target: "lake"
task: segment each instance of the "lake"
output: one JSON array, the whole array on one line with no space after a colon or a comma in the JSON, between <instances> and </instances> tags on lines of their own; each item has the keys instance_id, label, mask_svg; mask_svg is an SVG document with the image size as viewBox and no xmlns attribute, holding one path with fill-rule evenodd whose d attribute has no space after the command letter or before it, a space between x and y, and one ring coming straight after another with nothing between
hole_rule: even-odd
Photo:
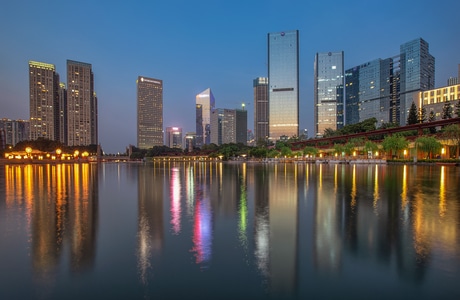
<instances>
[{"instance_id":1,"label":"lake","mask_svg":"<svg viewBox=\"0 0 460 300\"><path fill-rule=\"evenodd\" d=\"M0 299L316 299L460 299L460 168L455 166L419 165L375 165L196 162L146 163L0 164Z\"/></svg>"}]
</instances>

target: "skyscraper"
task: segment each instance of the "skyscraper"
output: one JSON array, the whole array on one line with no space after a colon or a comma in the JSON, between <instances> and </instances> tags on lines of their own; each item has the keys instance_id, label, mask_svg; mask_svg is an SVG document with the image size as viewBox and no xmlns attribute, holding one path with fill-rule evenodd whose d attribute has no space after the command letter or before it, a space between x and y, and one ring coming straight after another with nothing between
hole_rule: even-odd
<instances>
[{"instance_id":1,"label":"skyscraper","mask_svg":"<svg viewBox=\"0 0 460 300\"><path fill-rule=\"evenodd\" d=\"M163 138L163 84L162 80L139 76L137 82L137 144L140 149L147 149L156 146L160 146L164 145Z\"/></svg>"},{"instance_id":2,"label":"skyscraper","mask_svg":"<svg viewBox=\"0 0 460 300\"><path fill-rule=\"evenodd\" d=\"M212 93L210 87L202 92L196 95L196 147L200 148L204 145L211 144L211 113L215 106L215 99Z\"/></svg>"},{"instance_id":3,"label":"skyscraper","mask_svg":"<svg viewBox=\"0 0 460 300\"><path fill-rule=\"evenodd\" d=\"M67 60L67 137L68 139L67 144L70 146L75 146L98 145L98 123L97 98L94 89L94 77L91 64L71 60Z\"/></svg>"},{"instance_id":4,"label":"skyscraper","mask_svg":"<svg viewBox=\"0 0 460 300\"><path fill-rule=\"evenodd\" d=\"M315 136L321 137L326 129L336 130L342 128L344 124L344 64L344 51L337 52L317 53L315 57L314 70L314 108Z\"/></svg>"},{"instance_id":5,"label":"skyscraper","mask_svg":"<svg viewBox=\"0 0 460 300\"><path fill-rule=\"evenodd\" d=\"M418 92L433 89L435 82L435 59L429 52L429 44L421 38L418 38L401 45L400 50L400 117L399 121L400 125L405 125L410 107L412 103L414 95L418 95Z\"/></svg>"},{"instance_id":6,"label":"skyscraper","mask_svg":"<svg viewBox=\"0 0 460 300\"><path fill-rule=\"evenodd\" d=\"M29 70L30 120L30 140L35 140L39 137L54 140L60 138L56 135L56 131L60 128L56 128L59 121L55 118L58 109L56 101L58 98L57 92L59 80L53 64L33 61L29 61Z\"/></svg>"},{"instance_id":7,"label":"skyscraper","mask_svg":"<svg viewBox=\"0 0 460 300\"><path fill-rule=\"evenodd\" d=\"M65 84L65 83L60 82L58 91L59 107L58 115L59 121L59 141L64 144L67 145L68 141L67 134L67 90Z\"/></svg>"},{"instance_id":8,"label":"skyscraper","mask_svg":"<svg viewBox=\"0 0 460 300\"><path fill-rule=\"evenodd\" d=\"M268 91L268 78L264 77L259 77L253 80L254 98L254 136L256 143L260 141L266 142L269 135L269 114Z\"/></svg>"},{"instance_id":9,"label":"skyscraper","mask_svg":"<svg viewBox=\"0 0 460 300\"><path fill-rule=\"evenodd\" d=\"M392 96L393 72L393 58L386 59L377 59L349 69L345 71L346 91L346 124L354 124L373 117L377 118L377 126L390 122L390 107Z\"/></svg>"},{"instance_id":10,"label":"skyscraper","mask_svg":"<svg viewBox=\"0 0 460 300\"><path fill-rule=\"evenodd\" d=\"M166 127L165 144L167 147L172 148L177 148L182 149L182 128L176 127Z\"/></svg>"},{"instance_id":11,"label":"skyscraper","mask_svg":"<svg viewBox=\"0 0 460 300\"><path fill-rule=\"evenodd\" d=\"M299 34L298 30L284 32L268 33L268 51L269 109L269 139L275 141L283 137L299 136Z\"/></svg>"}]
</instances>

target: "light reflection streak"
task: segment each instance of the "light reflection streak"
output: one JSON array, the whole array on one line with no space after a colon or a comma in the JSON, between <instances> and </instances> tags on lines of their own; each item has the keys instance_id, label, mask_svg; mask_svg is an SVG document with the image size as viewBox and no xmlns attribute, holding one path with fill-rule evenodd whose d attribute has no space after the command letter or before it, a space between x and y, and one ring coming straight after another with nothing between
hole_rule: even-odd
<instances>
[{"instance_id":1,"label":"light reflection streak","mask_svg":"<svg viewBox=\"0 0 460 300\"><path fill-rule=\"evenodd\" d=\"M376 163L375 167L374 182L373 205L375 215L378 215L378 202L380 198L379 191L379 183L378 170L378 166Z\"/></svg>"},{"instance_id":2,"label":"light reflection streak","mask_svg":"<svg viewBox=\"0 0 460 300\"><path fill-rule=\"evenodd\" d=\"M171 171L170 195L171 205L170 211L171 213L171 221L172 229L174 234L179 234L181 230L181 191L180 172L178 168L172 168Z\"/></svg>"},{"instance_id":3,"label":"light reflection streak","mask_svg":"<svg viewBox=\"0 0 460 300\"><path fill-rule=\"evenodd\" d=\"M356 179L356 164L353 164L352 171L352 181L351 198L351 202L350 204L353 211L356 206L357 186Z\"/></svg>"},{"instance_id":4,"label":"light reflection streak","mask_svg":"<svg viewBox=\"0 0 460 300\"><path fill-rule=\"evenodd\" d=\"M403 168L402 188L401 199L401 210L403 210L405 209L407 204L408 204L407 191L407 165L404 165Z\"/></svg>"},{"instance_id":5,"label":"light reflection streak","mask_svg":"<svg viewBox=\"0 0 460 300\"><path fill-rule=\"evenodd\" d=\"M240 190L240 198L239 213L238 211L239 217L239 226L238 224L239 237L240 241L244 248L247 248L247 237L246 233L247 225L248 211L247 207L246 174L246 165L247 164L243 163L242 168L242 172Z\"/></svg>"},{"instance_id":6,"label":"light reflection streak","mask_svg":"<svg viewBox=\"0 0 460 300\"><path fill-rule=\"evenodd\" d=\"M439 215L441 218L445 216L446 212L446 206L445 187L445 167L443 166L441 166L440 179L440 183L439 202Z\"/></svg>"},{"instance_id":7,"label":"light reflection streak","mask_svg":"<svg viewBox=\"0 0 460 300\"><path fill-rule=\"evenodd\" d=\"M201 264L210 261L211 256L212 236L212 224L211 211L210 206L209 199L201 199L196 201L194 215L193 238L193 246L192 250L195 254L196 263Z\"/></svg>"}]
</instances>

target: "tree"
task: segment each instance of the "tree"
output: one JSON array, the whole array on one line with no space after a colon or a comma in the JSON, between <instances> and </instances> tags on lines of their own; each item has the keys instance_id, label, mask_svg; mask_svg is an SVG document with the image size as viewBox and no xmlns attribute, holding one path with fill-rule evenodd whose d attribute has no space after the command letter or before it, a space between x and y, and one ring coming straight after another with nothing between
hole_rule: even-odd
<instances>
[{"instance_id":1,"label":"tree","mask_svg":"<svg viewBox=\"0 0 460 300\"><path fill-rule=\"evenodd\" d=\"M280 152L275 149L271 149L267 154L268 157L273 158L279 156Z\"/></svg>"},{"instance_id":2,"label":"tree","mask_svg":"<svg viewBox=\"0 0 460 300\"><path fill-rule=\"evenodd\" d=\"M426 109L427 108L423 107L419 110L418 121L420 123L425 123L427 120Z\"/></svg>"},{"instance_id":3,"label":"tree","mask_svg":"<svg viewBox=\"0 0 460 300\"><path fill-rule=\"evenodd\" d=\"M453 117L452 106L451 106L449 101L446 101L443 107L442 115L442 119L449 119Z\"/></svg>"},{"instance_id":4,"label":"tree","mask_svg":"<svg viewBox=\"0 0 460 300\"><path fill-rule=\"evenodd\" d=\"M427 153L429 158L431 159L434 153L437 153L442 147L441 143L435 138L430 136L431 137L421 136L415 140L415 142L417 149Z\"/></svg>"},{"instance_id":5,"label":"tree","mask_svg":"<svg viewBox=\"0 0 460 300\"><path fill-rule=\"evenodd\" d=\"M434 112L434 111L431 110L429 115L428 122L434 122L436 119ZM430 127L429 130L431 134L435 134L436 132L436 127Z\"/></svg>"},{"instance_id":6,"label":"tree","mask_svg":"<svg viewBox=\"0 0 460 300\"><path fill-rule=\"evenodd\" d=\"M324 130L323 137L332 137L336 135L337 135L336 131L335 131L331 128L327 128Z\"/></svg>"},{"instance_id":7,"label":"tree","mask_svg":"<svg viewBox=\"0 0 460 300\"><path fill-rule=\"evenodd\" d=\"M454 157L459 158L460 156L459 152L460 146L460 128L458 124L452 124L444 127L442 135L442 137L449 141L449 142L455 146L456 156Z\"/></svg>"},{"instance_id":8,"label":"tree","mask_svg":"<svg viewBox=\"0 0 460 300\"><path fill-rule=\"evenodd\" d=\"M341 156L343 152L344 154L345 150L345 149L343 145L341 144L334 144L334 152L339 155Z\"/></svg>"},{"instance_id":9,"label":"tree","mask_svg":"<svg viewBox=\"0 0 460 300\"><path fill-rule=\"evenodd\" d=\"M455 107L455 114L458 116L456 117L460 117L460 99L459 99L456 104Z\"/></svg>"},{"instance_id":10,"label":"tree","mask_svg":"<svg viewBox=\"0 0 460 300\"><path fill-rule=\"evenodd\" d=\"M378 145L375 143L371 141L366 141L364 145L364 151L367 153L375 153L378 149Z\"/></svg>"},{"instance_id":11,"label":"tree","mask_svg":"<svg viewBox=\"0 0 460 300\"><path fill-rule=\"evenodd\" d=\"M303 150L303 155L309 155L316 156L318 152L318 151L319 150L314 147L306 146Z\"/></svg>"},{"instance_id":12,"label":"tree","mask_svg":"<svg viewBox=\"0 0 460 300\"><path fill-rule=\"evenodd\" d=\"M387 136L386 136L382 143L383 150L390 153L391 157L394 150L396 156L398 156L398 152L406 148L408 148L407 147L409 143L406 139L406 138L401 135L397 134L391 135Z\"/></svg>"},{"instance_id":13,"label":"tree","mask_svg":"<svg viewBox=\"0 0 460 300\"><path fill-rule=\"evenodd\" d=\"M281 150L280 155L284 157L288 157L292 156L292 151L289 147L285 146L281 148Z\"/></svg>"},{"instance_id":14,"label":"tree","mask_svg":"<svg viewBox=\"0 0 460 300\"><path fill-rule=\"evenodd\" d=\"M417 111L417 108L414 102L412 102L411 107L410 107L408 116L406 124L409 125L417 124L419 119Z\"/></svg>"}]
</instances>

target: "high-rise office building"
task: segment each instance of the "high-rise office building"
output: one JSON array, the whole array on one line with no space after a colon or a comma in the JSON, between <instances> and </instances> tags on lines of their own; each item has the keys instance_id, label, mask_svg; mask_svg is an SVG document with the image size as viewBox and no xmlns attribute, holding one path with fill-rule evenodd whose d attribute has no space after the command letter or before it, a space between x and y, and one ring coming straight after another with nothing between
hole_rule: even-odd
<instances>
[{"instance_id":1,"label":"high-rise office building","mask_svg":"<svg viewBox=\"0 0 460 300\"><path fill-rule=\"evenodd\" d=\"M57 140L56 131L60 128L55 128L60 120L56 120L56 114L58 111L57 103L56 102L57 98L58 76L55 70L55 65L46 63L33 61L29 61L29 70L30 120L30 140L35 140L38 138L44 138L52 140Z\"/></svg>"},{"instance_id":2,"label":"high-rise office building","mask_svg":"<svg viewBox=\"0 0 460 300\"><path fill-rule=\"evenodd\" d=\"M196 95L196 147L200 148L204 145L211 144L211 113L215 106L215 99L212 93L210 87L202 92Z\"/></svg>"},{"instance_id":3,"label":"high-rise office building","mask_svg":"<svg viewBox=\"0 0 460 300\"><path fill-rule=\"evenodd\" d=\"M178 127L166 127L165 144L167 147L172 148L177 148L182 149L182 128Z\"/></svg>"},{"instance_id":4,"label":"high-rise office building","mask_svg":"<svg viewBox=\"0 0 460 300\"><path fill-rule=\"evenodd\" d=\"M385 59L378 59L347 70L346 75L346 125L360 122L372 117L377 117L377 127L387 122L402 125L406 125L408 113L414 97L418 92L434 88L434 57L428 53L428 43L420 38L400 45L400 55Z\"/></svg>"},{"instance_id":5,"label":"high-rise office building","mask_svg":"<svg viewBox=\"0 0 460 300\"><path fill-rule=\"evenodd\" d=\"M269 114L268 91L268 77L259 77L253 80L254 98L254 138L256 143L261 141L266 142L268 138L269 134Z\"/></svg>"},{"instance_id":6,"label":"high-rise office building","mask_svg":"<svg viewBox=\"0 0 460 300\"><path fill-rule=\"evenodd\" d=\"M140 76L139 75L137 82L137 144L138 148L145 149L151 148L155 146L160 146L164 145L163 138L163 84L162 80Z\"/></svg>"},{"instance_id":7,"label":"high-rise office building","mask_svg":"<svg viewBox=\"0 0 460 300\"><path fill-rule=\"evenodd\" d=\"M425 40L418 38L401 45L400 48L400 108L399 121L400 125L405 125L407 120L408 113L413 100L414 94L418 94L418 92L433 89L435 82L435 59L429 52L429 45Z\"/></svg>"},{"instance_id":8,"label":"high-rise office building","mask_svg":"<svg viewBox=\"0 0 460 300\"><path fill-rule=\"evenodd\" d=\"M275 141L286 137L299 136L299 34L298 30L293 30L268 34L268 53L269 107L269 139Z\"/></svg>"},{"instance_id":9,"label":"high-rise office building","mask_svg":"<svg viewBox=\"0 0 460 300\"><path fill-rule=\"evenodd\" d=\"M321 137L326 129L336 130L342 128L344 123L344 51L336 52L317 53L315 57L314 70L314 111L315 133L317 137Z\"/></svg>"},{"instance_id":10,"label":"high-rise office building","mask_svg":"<svg viewBox=\"0 0 460 300\"><path fill-rule=\"evenodd\" d=\"M94 90L94 77L91 64L71 60L67 60L67 144L70 146L75 146L98 145L98 123L97 100L96 94Z\"/></svg>"},{"instance_id":11,"label":"high-rise office building","mask_svg":"<svg viewBox=\"0 0 460 300\"><path fill-rule=\"evenodd\" d=\"M212 111L211 116L211 143L218 145L233 143L241 143L245 145L247 144L247 111L240 109L227 109L217 108Z\"/></svg>"},{"instance_id":12,"label":"high-rise office building","mask_svg":"<svg viewBox=\"0 0 460 300\"><path fill-rule=\"evenodd\" d=\"M386 59L377 59L349 69L345 71L346 91L346 124L354 124L373 117L377 118L377 126L390 122L390 107L392 96L393 70L393 58Z\"/></svg>"}]
</instances>

